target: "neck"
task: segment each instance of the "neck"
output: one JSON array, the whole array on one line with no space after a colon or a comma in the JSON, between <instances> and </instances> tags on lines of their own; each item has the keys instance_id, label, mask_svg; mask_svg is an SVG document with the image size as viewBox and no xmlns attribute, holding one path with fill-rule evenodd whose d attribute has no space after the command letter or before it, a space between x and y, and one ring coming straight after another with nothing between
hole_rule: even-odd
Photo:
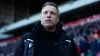
<instances>
[{"instance_id":1,"label":"neck","mask_svg":"<svg viewBox=\"0 0 100 56\"><path fill-rule=\"evenodd\" d=\"M50 27L44 28L46 31L53 32L56 30L56 26L54 27Z\"/></svg>"}]
</instances>

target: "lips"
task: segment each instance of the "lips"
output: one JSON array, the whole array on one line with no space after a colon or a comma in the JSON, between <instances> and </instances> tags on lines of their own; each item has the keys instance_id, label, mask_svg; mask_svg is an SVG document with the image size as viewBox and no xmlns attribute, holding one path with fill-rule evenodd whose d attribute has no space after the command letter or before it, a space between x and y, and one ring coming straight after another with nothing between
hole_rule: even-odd
<instances>
[{"instance_id":1,"label":"lips","mask_svg":"<svg viewBox=\"0 0 100 56\"><path fill-rule=\"evenodd\" d=\"M53 22L50 20L46 20L46 22Z\"/></svg>"}]
</instances>

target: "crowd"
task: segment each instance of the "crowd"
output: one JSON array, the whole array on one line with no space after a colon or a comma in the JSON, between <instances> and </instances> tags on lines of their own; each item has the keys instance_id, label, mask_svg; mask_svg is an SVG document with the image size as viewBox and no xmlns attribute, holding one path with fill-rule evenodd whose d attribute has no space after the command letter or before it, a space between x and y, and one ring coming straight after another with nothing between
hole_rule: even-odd
<instances>
[{"instance_id":1,"label":"crowd","mask_svg":"<svg viewBox=\"0 0 100 56\"><path fill-rule=\"evenodd\" d=\"M83 25L78 24L78 25L73 27L72 25L72 27L68 27L66 30L68 36L72 37L75 42L76 46L77 46L78 52L80 56L100 56L100 20L96 20L98 21L90 22L89 22Z\"/></svg>"},{"instance_id":2,"label":"crowd","mask_svg":"<svg viewBox=\"0 0 100 56\"><path fill-rule=\"evenodd\" d=\"M0 43L0 56L13 56L14 54L14 53L16 46L17 41L10 41L8 42L4 42Z\"/></svg>"}]
</instances>

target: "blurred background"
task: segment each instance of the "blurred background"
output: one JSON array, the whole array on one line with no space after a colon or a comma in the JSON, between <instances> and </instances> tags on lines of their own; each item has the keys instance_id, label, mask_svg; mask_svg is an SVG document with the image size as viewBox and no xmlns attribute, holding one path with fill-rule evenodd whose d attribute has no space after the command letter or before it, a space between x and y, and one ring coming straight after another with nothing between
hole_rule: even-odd
<instances>
[{"instance_id":1,"label":"blurred background","mask_svg":"<svg viewBox=\"0 0 100 56\"><path fill-rule=\"evenodd\" d=\"M40 12L42 8L42 6L45 2L50 1L54 2L58 7L60 11L60 19L63 23L64 24L63 28L66 32L66 34L72 38L74 40L77 47L78 53L81 56L100 56L100 0L0 0L0 56L13 56L15 49L16 45L21 37L21 36L27 32L31 31L33 26L34 26L34 23L38 21L40 16Z\"/></svg>"}]
</instances>

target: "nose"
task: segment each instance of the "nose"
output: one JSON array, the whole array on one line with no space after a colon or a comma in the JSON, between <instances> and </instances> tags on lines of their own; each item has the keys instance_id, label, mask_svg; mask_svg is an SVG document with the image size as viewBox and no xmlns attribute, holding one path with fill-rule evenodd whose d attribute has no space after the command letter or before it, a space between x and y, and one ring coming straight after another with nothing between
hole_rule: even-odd
<instances>
[{"instance_id":1,"label":"nose","mask_svg":"<svg viewBox=\"0 0 100 56\"><path fill-rule=\"evenodd\" d=\"M47 18L51 18L51 14L49 12L47 15Z\"/></svg>"}]
</instances>

